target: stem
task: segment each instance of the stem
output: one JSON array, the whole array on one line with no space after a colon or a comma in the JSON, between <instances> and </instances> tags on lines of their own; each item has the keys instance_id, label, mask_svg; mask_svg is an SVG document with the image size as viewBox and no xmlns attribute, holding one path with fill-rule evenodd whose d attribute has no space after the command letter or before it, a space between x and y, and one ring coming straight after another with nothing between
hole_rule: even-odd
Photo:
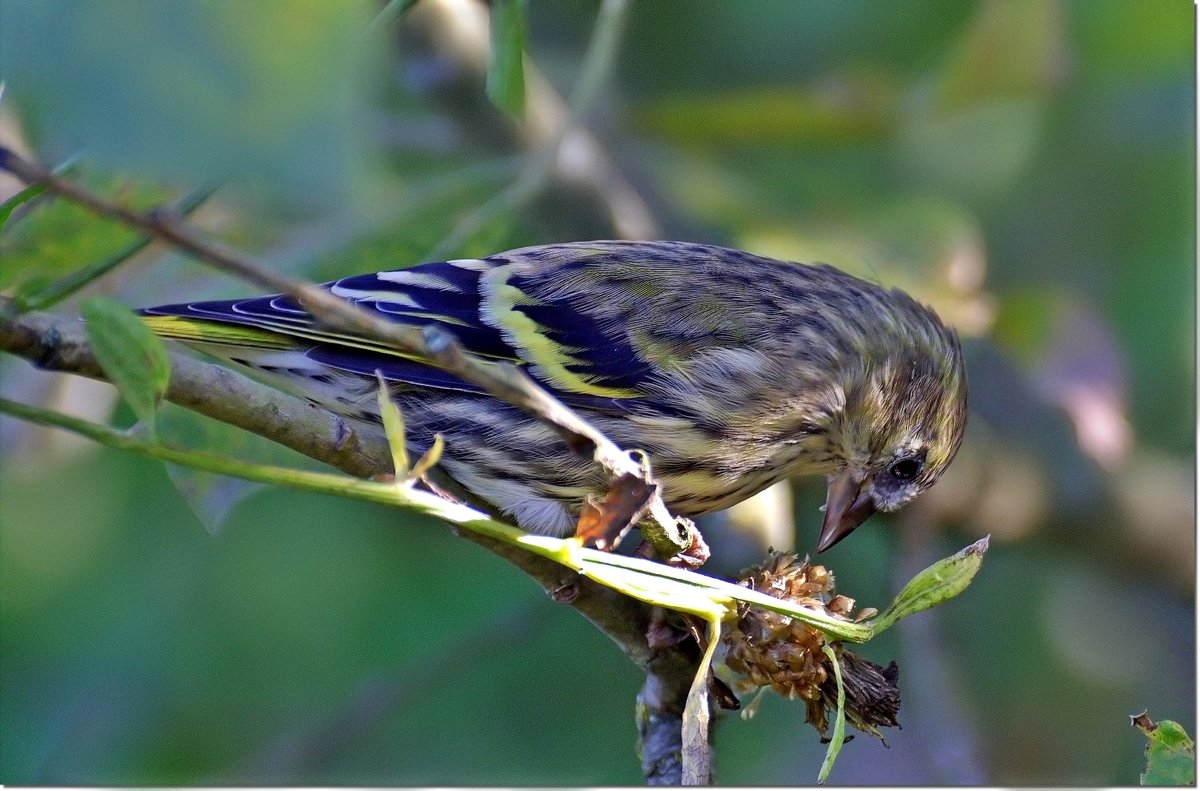
<instances>
[{"instance_id":1,"label":"stem","mask_svg":"<svg viewBox=\"0 0 1200 791\"><path fill-rule=\"evenodd\" d=\"M609 76L616 57L628 7L628 0L605 0L601 7L565 116L558 123L555 133L538 149L533 152L528 163L512 184L463 218L450 233L431 250L428 257L434 261L456 251L494 220L526 205L543 191L554 172L563 142L579 128L582 118L594 103L601 87ZM532 102L538 94L533 91Z\"/></svg>"},{"instance_id":2,"label":"stem","mask_svg":"<svg viewBox=\"0 0 1200 791\"><path fill-rule=\"evenodd\" d=\"M279 485L310 492L344 496L386 505L405 505L425 511L427 504L404 497L397 486L347 476L250 463L211 454L174 448L144 439L136 434L9 400L0 397L0 411L29 422L63 429L86 437L108 447L210 472L232 476L259 483Z\"/></svg>"},{"instance_id":3,"label":"stem","mask_svg":"<svg viewBox=\"0 0 1200 791\"><path fill-rule=\"evenodd\" d=\"M650 623L650 609L639 601L592 580L579 576L561 564L571 553L563 548L567 541L529 535L463 505L407 486L247 463L206 454L165 447L123 431L0 398L0 411L37 424L57 427L86 436L109 447L139 453L165 461L265 483L277 484L313 492L343 496L411 509L467 528L460 535L507 560L535 580L547 593L557 597L568 588L574 593L568 602L618 645L629 659L641 667L665 689L676 689L678 680L674 676L687 670L686 648L654 649L648 644L647 633Z\"/></svg>"}]
</instances>

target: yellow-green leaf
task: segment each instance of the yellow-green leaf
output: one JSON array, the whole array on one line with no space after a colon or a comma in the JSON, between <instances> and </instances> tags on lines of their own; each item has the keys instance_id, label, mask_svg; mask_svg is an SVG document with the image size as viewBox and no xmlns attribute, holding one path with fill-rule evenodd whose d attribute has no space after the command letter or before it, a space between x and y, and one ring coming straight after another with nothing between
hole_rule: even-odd
<instances>
[{"instance_id":1,"label":"yellow-green leaf","mask_svg":"<svg viewBox=\"0 0 1200 791\"><path fill-rule=\"evenodd\" d=\"M989 537L985 536L952 556L939 560L918 574L904 587L891 604L883 613L869 621L877 634L903 618L942 603L958 595L968 586L981 566L983 555L988 550Z\"/></svg>"},{"instance_id":2,"label":"yellow-green leaf","mask_svg":"<svg viewBox=\"0 0 1200 791\"><path fill-rule=\"evenodd\" d=\"M41 184L34 184L23 189L5 201L0 206L0 230L10 217L16 208L41 194L45 191L45 186Z\"/></svg>"},{"instance_id":3,"label":"yellow-green leaf","mask_svg":"<svg viewBox=\"0 0 1200 791\"><path fill-rule=\"evenodd\" d=\"M0 204L0 230L2 230L14 211L20 206L45 192L45 184L32 184L19 191ZM54 168L52 172L57 175L61 174L69 170L79 159L78 155L69 158Z\"/></svg>"},{"instance_id":4,"label":"yellow-green leaf","mask_svg":"<svg viewBox=\"0 0 1200 791\"><path fill-rule=\"evenodd\" d=\"M381 373L376 371L379 388L377 395L381 418L392 456L396 481L403 481L409 473L409 463L406 445L405 426L403 418L399 409L391 399L389 388Z\"/></svg>"}]
</instances>

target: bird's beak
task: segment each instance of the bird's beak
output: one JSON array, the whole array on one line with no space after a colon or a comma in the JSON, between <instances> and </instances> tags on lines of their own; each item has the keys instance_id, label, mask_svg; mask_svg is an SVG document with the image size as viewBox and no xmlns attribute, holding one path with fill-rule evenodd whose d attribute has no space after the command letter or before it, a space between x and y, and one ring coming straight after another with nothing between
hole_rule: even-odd
<instances>
[{"instance_id":1,"label":"bird's beak","mask_svg":"<svg viewBox=\"0 0 1200 791\"><path fill-rule=\"evenodd\" d=\"M828 486L824 517L816 551L820 553L832 547L848 535L874 513L876 509L869 493L861 491L865 476L862 472L852 467L848 467L831 479Z\"/></svg>"}]
</instances>

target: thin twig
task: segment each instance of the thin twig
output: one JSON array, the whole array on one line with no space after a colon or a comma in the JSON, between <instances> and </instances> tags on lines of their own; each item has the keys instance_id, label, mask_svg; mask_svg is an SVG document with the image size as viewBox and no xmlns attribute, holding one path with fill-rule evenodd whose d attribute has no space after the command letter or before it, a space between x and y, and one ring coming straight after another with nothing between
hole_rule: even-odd
<instances>
[{"instance_id":1,"label":"thin twig","mask_svg":"<svg viewBox=\"0 0 1200 791\"><path fill-rule=\"evenodd\" d=\"M552 133L538 143L518 177L511 185L458 222L452 232L434 247L428 257L432 259L443 258L459 248L496 218L519 209L537 197L544 189L555 170L564 141L579 129L581 120L596 98L601 87L609 75L616 56L629 0L605 0L601 7L581 68L581 72L566 110L551 114L562 116L555 119ZM547 104L548 83L540 85L535 79L530 102ZM561 100L554 94L556 106ZM540 112L535 107L530 114Z\"/></svg>"},{"instance_id":2,"label":"thin twig","mask_svg":"<svg viewBox=\"0 0 1200 791\"><path fill-rule=\"evenodd\" d=\"M150 245L155 240L152 235L144 235L103 261L71 272L41 288L31 295L19 299L21 310L44 310L69 297L92 282L114 270ZM219 188L214 183L197 188L180 199L173 210L186 217L204 203Z\"/></svg>"},{"instance_id":3,"label":"thin twig","mask_svg":"<svg viewBox=\"0 0 1200 791\"><path fill-rule=\"evenodd\" d=\"M659 237L658 225L643 199L618 171L594 135L581 124L611 72L629 4L627 0L607 0L601 6L581 71L568 103L532 61L526 59L526 113L517 131L531 158L515 182L462 219L448 237L434 248L440 255L456 249L494 219L524 207L543 190L551 176L592 190L608 209L616 235L622 238L647 239ZM487 9L483 4L466 0L426 0L414 15L423 14L431 24L429 32L442 50L479 75L485 71L489 46Z\"/></svg>"},{"instance_id":4,"label":"thin twig","mask_svg":"<svg viewBox=\"0 0 1200 791\"><path fill-rule=\"evenodd\" d=\"M0 146L0 166L30 184L43 183L47 190L73 201L102 216L108 217L168 242L213 267L253 283L293 297L326 326L335 331L375 340L401 351L416 355L468 382L476 384L495 397L538 417L557 431L571 448L582 454L590 454L613 480L630 474L656 488L646 468L511 364L482 362L469 355L451 334L431 328L422 330L383 319L316 286L280 274L212 240L203 238L173 213L160 209L143 214L113 203L76 184L57 177L45 169ZM670 556L690 549L701 541L690 521L672 517L658 494L653 493L648 513L656 528L645 532L661 554Z\"/></svg>"},{"instance_id":5,"label":"thin twig","mask_svg":"<svg viewBox=\"0 0 1200 791\"><path fill-rule=\"evenodd\" d=\"M357 477L367 477L390 470L390 452L383 434L352 427L340 417L287 394L254 381L230 369L205 363L184 354L172 354L172 373L166 395L167 400L220 421L250 431ZM0 296L0 349L24 358L45 370L67 372L107 382L106 375L91 351L82 323L39 312L18 313L12 301Z\"/></svg>"}]
</instances>

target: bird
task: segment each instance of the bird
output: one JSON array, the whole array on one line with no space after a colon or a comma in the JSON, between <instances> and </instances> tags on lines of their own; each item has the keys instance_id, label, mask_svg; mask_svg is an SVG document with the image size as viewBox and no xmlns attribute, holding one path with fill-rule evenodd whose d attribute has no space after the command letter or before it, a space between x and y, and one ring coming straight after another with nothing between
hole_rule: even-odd
<instances>
[{"instance_id":1,"label":"bird","mask_svg":"<svg viewBox=\"0 0 1200 791\"><path fill-rule=\"evenodd\" d=\"M828 489L816 551L828 550L877 512L893 512L936 483L951 463L962 441L967 415L967 380L960 340L934 312L899 289L888 289L830 266L783 261L725 247L690 242L605 240L536 245L484 257L441 261L333 280L320 287L388 320L447 332L480 359L509 361L623 448L645 452L669 510L693 518L728 508L785 478L824 475ZM445 444L438 468L460 487L529 533L571 535L586 498L606 492L607 476L540 420L421 359L327 329L290 296L272 295L233 300L188 302L142 309L141 318L156 334L192 346L358 424L379 425L377 394L381 378L404 417L409 452L421 454L442 434Z\"/></svg>"}]
</instances>

